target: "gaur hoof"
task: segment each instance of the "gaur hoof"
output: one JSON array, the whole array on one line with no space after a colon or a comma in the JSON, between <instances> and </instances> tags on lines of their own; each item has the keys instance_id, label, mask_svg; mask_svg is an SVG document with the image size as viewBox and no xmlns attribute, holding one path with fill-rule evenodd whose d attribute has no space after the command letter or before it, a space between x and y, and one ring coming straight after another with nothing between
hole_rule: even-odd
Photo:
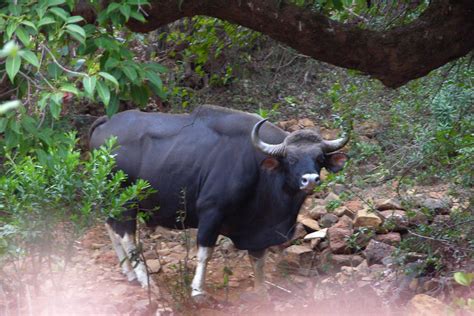
<instances>
[{"instance_id":1,"label":"gaur hoof","mask_svg":"<svg viewBox=\"0 0 474 316\"><path fill-rule=\"evenodd\" d=\"M191 296L196 307L201 308L206 308L219 309L223 307L223 305L217 300L211 296L207 294L201 294L197 295Z\"/></svg>"},{"instance_id":2,"label":"gaur hoof","mask_svg":"<svg viewBox=\"0 0 474 316\"><path fill-rule=\"evenodd\" d=\"M269 302L271 301L271 298L268 292L265 288L260 288L260 289L242 293L240 296L240 300L245 303L249 303L251 304Z\"/></svg>"}]
</instances>

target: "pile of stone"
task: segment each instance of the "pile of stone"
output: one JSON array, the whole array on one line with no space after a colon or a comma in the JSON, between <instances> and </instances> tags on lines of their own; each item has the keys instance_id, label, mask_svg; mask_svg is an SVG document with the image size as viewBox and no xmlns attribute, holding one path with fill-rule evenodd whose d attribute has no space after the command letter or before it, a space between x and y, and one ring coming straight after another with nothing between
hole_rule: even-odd
<instances>
[{"instance_id":1,"label":"pile of stone","mask_svg":"<svg viewBox=\"0 0 474 316\"><path fill-rule=\"evenodd\" d=\"M302 275L309 276L331 271L338 271L344 266L346 270L363 265L367 266L378 265L388 266L393 262L392 255L408 230L412 226L428 223L428 218L420 209L428 209L437 214L432 222L446 221L451 204L448 199L436 199L419 197L414 203L419 206L419 210L410 210L409 216L399 200L395 198L370 200L370 203L364 203L359 200L353 200L342 203L338 195L330 193L323 199L311 199L298 216L297 224L293 238L286 245L279 267ZM326 205L337 205L341 205L329 212Z\"/></svg>"}]
</instances>

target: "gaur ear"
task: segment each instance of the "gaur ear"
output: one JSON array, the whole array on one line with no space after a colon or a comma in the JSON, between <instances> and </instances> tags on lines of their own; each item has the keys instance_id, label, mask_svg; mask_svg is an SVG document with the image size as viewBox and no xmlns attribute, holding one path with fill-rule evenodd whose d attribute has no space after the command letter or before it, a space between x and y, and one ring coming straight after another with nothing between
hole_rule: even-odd
<instances>
[{"instance_id":1,"label":"gaur ear","mask_svg":"<svg viewBox=\"0 0 474 316\"><path fill-rule=\"evenodd\" d=\"M264 159L261 164L262 168L266 169L267 170L272 171L278 168L280 164L278 160L273 157L268 157Z\"/></svg>"},{"instance_id":2,"label":"gaur ear","mask_svg":"<svg viewBox=\"0 0 474 316\"><path fill-rule=\"evenodd\" d=\"M341 170L344 166L346 162L349 158L345 153L339 152L334 152L336 153L331 153L326 155L325 165L324 167L329 171L335 173Z\"/></svg>"}]
</instances>

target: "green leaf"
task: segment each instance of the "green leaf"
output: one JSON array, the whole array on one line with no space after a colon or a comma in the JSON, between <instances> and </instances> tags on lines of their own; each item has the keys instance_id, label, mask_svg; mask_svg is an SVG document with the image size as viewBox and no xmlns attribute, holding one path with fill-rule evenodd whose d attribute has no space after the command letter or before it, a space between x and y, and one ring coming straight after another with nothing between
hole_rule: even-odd
<instances>
[{"instance_id":1,"label":"green leaf","mask_svg":"<svg viewBox=\"0 0 474 316\"><path fill-rule=\"evenodd\" d=\"M11 22L7 25L6 30L7 39L10 39L15 31L18 25L16 24L18 23Z\"/></svg>"},{"instance_id":2,"label":"green leaf","mask_svg":"<svg viewBox=\"0 0 474 316\"><path fill-rule=\"evenodd\" d=\"M5 130L8 122L7 118L1 118L0 116L0 133L4 133Z\"/></svg>"},{"instance_id":3,"label":"green leaf","mask_svg":"<svg viewBox=\"0 0 474 316\"><path fill-rule=\"evenodd\" d=\"M35 30L37 33L37 28L35 24L29 21L25 20L20 22L20 23L24 25L28 26Z\"/></svg>"},{"instance_id":4,"label":"green leaf","mask_svg":"<svg viewBox=\"0 0 474 316\"><path fill-rule=\"evenodd\" d=\"M20 68L21 64L21 60L20 56L16 55L17 56L11 56L7 57L6 61L6 65L5 67L8 75L11 81L13 82L14 79Z\"/></svg>"},{"instance_id":5,"label":"green leaf","mask_svg":"<svg viewBox=\"0 0 474 316\"><path fill-rule=\"evenodd\" d=\"M40 28L40 27L45 25L57 23L55 22L57 21L50 17L45 17L41 19L40 20L38 23L38 28Z\"/></svg>"},{"instance_id":6,"label":"green leaf","mask_svg":"<svg viewBox=\"0 0 474 316\"><path fill-rule=\"evenodd\" d=\"M110 74L106 72L99 72L98 75L100 75L100 76L114 84L117 90L119 88L119 84L116 78Z\"/></svg>"},{"instance_id":7,"label":"green leaf","mask_svg":"<svg viewBox=\"0 0 474 316\"><path fill-rule=\"evenodd\" d=\"M110 117L116 113L118 113L117 112L119 108L119 99L117 95L115 94L113 94L110 100L109 105L106 106L106 113L108 117Z\"/></svg>"},{"instance_id":8,"label":"green leaf","mask_svg":"<svg viewBox=\"0 0 474 316\"><path fill-rule=\"evenodd\" d=\"M156 74L155 73L150 71L146 71L146 73L145 73L148 80L160 90L162 90L163 86L161 78Z\"/></svg>"},{"instance_id":9,"label":"green leaf","mask_svg":"<svg viewBox=\"0 0 474 316\"><path fill-rule=\"evenodd\" d=\"M126 66L122 68L122 72L130 79L130 81L134 82L137 78L138 77L137 73L133 67L129 66Z\"/></svg>"},{"instance_id":10,"label":"green leaf","mask_svg":"<svg viewBox=\"0 0 474 316\"><path fill-rule=\"evenodd\" d=\"M48 0L47 2L47 6L55 6L65 3L65 0Z\"/></svg>"},{"instance_id":11,"label":"green leaf","mask_svg":"<svg viewBox=\"0 0 474 316\"><path fill-rule=\"evenodd\" d=\"M26 46L27 46L30 44L30 40L29 35L24 29L22 26L18 26L15 32L15 33L22 43Z\"/></svg>"},{"instance_id":12,"label":"green leaf","mask_svg":"<svg viewBox=\"0 0 474 316\"><path fill-rule=\"evenodd\" d=\"M22 126L24 130L26 130L29 134L36 135L38 131L36 125L37 127L37 123L33 117L29 116L25 116L21 121L21 126Z\"/></svg>"},{"instance_id":13,"label":"green leaf","mask_svg":"<svg viewBox=\"0 0 474 316\"><path fill-rule=\"evenodd\" d=\"M37 68L41 67L38 59L36 55L32 52L28 50L23 50L21 51L20 52L20 56L24 59L29 63Z\"/></svg>"},{"instance_id":14,"label":"green leaf","mask_svg":"<svg viewBox=\"0 0 474 316\"><path fill-rule=\"evenodd\" d=\"M61 107L62 103L63 93L56 93L51 96L49 105L50 107L50 111L53 117L53 118L58 119L61 111Z\"/></svg>"},{"instance_id":15,"label":"green leaf","mask_svg":"<svg viewBox=\"0 0 474 316\"><path fill-rule=\"evenodd\" d=\"M40 108L40 110L44 110L45 106L46 108L46 103L48 99L49 99L51 95L50 93L45 93L47 94L44 94L38 102L38 104Z\"/></svg>"},{"instance_id":16,"label":"green leaf","mask_svg":"<svg viewBox=\"0 0 474 316\"><path fill-rule=\"evenodd\" d=\"M122 14L126 19L126 21L128 21L130 17L131 11L131 7L128 5L123 5L121 6L120 7L120 11Z\"/></svg>"},{"instance_id":17,"label":"green leaf","mask_svg":"<svg viewBox=\"0 0 474 316\"><path fill-rule=\"evenodd\" d=\"M109 14L114 11L118 9L122 6L121 4L117 3L114 2L114 3L109 4L106 11L108 15Z\"/></svg>"},{"instance_id":18,"label":"green leaf","mask_svg":"<svg viewBox=\"0 0 474 316\"><path fill-rule=\"evenodd\" d=\"M68 17L69 17L69 13L68 13L63 9L59 7L52 7L54 8L50 8L49 11L60 18L65 21L67 21Z\"/></svg>"},{"instance_id":19,"label":"green leaf","mask_svg":"<svg viewBox=\"0 0 474 316\"><path fill-rule=\"evenodd\" d=\"M96 85L97 80L96 77L93 77L87 76L83 78L83 83L84 89L88 95L93 96Z\"/></svg>"},{"instance_id":20,"label":"green leaf","mask_svg":"<svg viewBox=\"0 0 474 316\"><path fill-rule=\"evenodd\" d=\"M83 28L77 25L73 24L68 24L66 27L67 30L65 31L68 33L74 38L79 41L79 42L84 43L86 35L86 34Z\"/></svg>"},{"instance_id":21,"label":"green leaf","mask_svg":"<svg viewBox=\"0 0 474 316\"><path fill-rule=\"evenodd\" d=\"M145 64L144 68L147 70L151 70L155 72L161 73L165 73L168 72L168 68L158 63L152 62Z\"/></svg>"},{"instance_id":22,"label":"green leaf","mask_svg":"<svg viewBox=\"0 0 474 316\"><path fill-rule=\"evenodd\" d=\"M145 23L146 21L145 17L139 12L135 11L131 11L130 16L131 17L136 20L141 22Z\"/></svg>"},{"instance_id":23,"label":"green leaf","mask_svg":"<svg viewBox=\"0 0 474 316\"><path fill-rule=\"evenodd\" d=\"M63 71L57 64L52 62L47 65L47 69L48 73L52 78L57 79L58 79L63 72Z\"/></svg>"},{"instance_id":24,"label":"green leaf","mask_svg":"<svg viewBox=\"0 0 474 316\"><path fill-rule=\"evenodd\" d=\"M342 10L343 8L343 4L341 0L332 0L334 8L337 10Z\"/></svg>"},{"instance_id":25,"label":"green leaf","mask_svg":"<svg viewBox=\"0 0 474 316\"><path fill-rule=\"evenodd\" d=\"M86 36L85 30L80 26L73 24L69 24L65 27L72 32L78 33L80 35L85 38Z\"/></svg>"},{"instance_id":26,"label":"green leaf","mask_svg":"<svg viewBox=\"0 0 474 316\"><path fill-rule=\"evenodd\" d=\"M133 100L140 105L143 106L147 104L149 96L149 93L146 87L143 86L133 85L131 87L131 95Z\"/></svg>"},{"instance_id":27,"label":"green leaf","mask_svg":"<svg viewBox=\"0 0 474 316\"><path fill-rule=\"evenodd\" d=\"M106 106L109 104L110 98L110 91L108 87L105 83L101 81L97 81L97 91L100 98Z\"/></svg>"},{"instance_id":28,"label":"green leaf","mask_svg":"<svg viewBox=\"0 0 474 316\"><path fill-rule=\"evenodd\" d=\"M80 16L72 16L67 18L66 23L69 24L80 22L84 20L84 18Z\"/></svg>"},{"instance_id":29,"label":"green leaf","mask_svg":"<svg viewBox=\"0 0 474 316\"><path fill-rule=\"evenodd\" d=\"M131 5L140 5L142 6L151 4L148 1L144 0L130 0L126 2Z\"/></svg>"},{"instance_id":30,"label":"green leaf","mask_svg":"<svg viewBox=\"0 0 474 316\"><path fill-rule=\"evenodd\" d=\"M115 68L119 63L120 62L116 59L111 57L110 58L109 57L105 63L104 68L107 69Z\"/></svg>"},{"instance_id":31,"label":"green leaf","mask_svg":"<svg viewBox=\"0 0 474 316\"><path fill-rule=\"evenodd\" d=\"M471 284L474 279L474 273L456 272L453 276L455 281L459 284L468 287L470 287Z\"/></svg>"},{"instance_id":32,"label":"green leaf","mask_svg":"<svg viewBox=\"0 0 474 316\"><path fill-rule=\"evenodd\" d=\"M65 83L67 84L62 85L60 89L61 91L73 93L74 95L78 95L79 94L79 90L72 84Z\"/></svg>"},{"instance_id":33,"label":"green leaf","mask_svg":"<svg viewBox=\"0 0 474 316\"><path fill-rule=\"evenodd\" d=\"M66 31L71 37L75 39L82 44L84 44L85 40L86 39L79 34L74 32L73 32L69 30L66 30Z\"/></svg>"}]
</instances>

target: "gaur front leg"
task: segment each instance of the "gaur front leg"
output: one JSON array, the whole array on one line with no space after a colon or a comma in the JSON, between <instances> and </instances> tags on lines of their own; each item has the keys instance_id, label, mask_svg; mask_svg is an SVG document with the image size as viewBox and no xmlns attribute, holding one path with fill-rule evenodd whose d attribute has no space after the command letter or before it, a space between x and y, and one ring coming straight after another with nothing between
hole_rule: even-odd
<instances>
[{"instance_id":1,"label":"gaur front leg","mask_svg":"<svg viewBox=\"0 0 474 316\"><path fill-rule=\"evenodd\" d=\"M197 259L197 265L194 277L191 286L192 289L191 296L197 298L206 294L204 287L207 265L212 255L217 238L219 234L219 230L221 225L222 213L214 209L213 209L201 214L199 221L197 239L198 248Z\"/></svg>"},{"instance_id":2,"label":"gaur front leg","mask_svg":"<svg viewBox=\"0 0 474 316\"><path fill-rule=\"evenodd\" d=\"M264 248L263 250L253 251L249 250L248 253L249 258L255 277L254 285L254 289L258 292L261 292L266 293L264 271L265 259L265 255L266 251Z\"/></svg>"}]
</instances>

